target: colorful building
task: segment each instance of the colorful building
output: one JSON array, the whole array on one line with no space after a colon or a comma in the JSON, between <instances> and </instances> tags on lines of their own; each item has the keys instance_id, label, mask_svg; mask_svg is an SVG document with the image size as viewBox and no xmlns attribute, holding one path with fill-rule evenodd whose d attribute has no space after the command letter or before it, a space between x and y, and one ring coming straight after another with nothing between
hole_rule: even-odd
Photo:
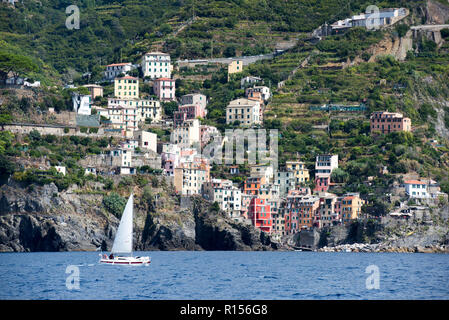
<instances>
[{"instance_id":1,"label":"colorful building","mask_svg":"<svg viewBox=\"0 0 449 320\"><path fill-rule=\"evenodd\" d=\"M373 112L370 118L370 123L371 133L380 133L385 134L393 132L411 132L411 119L406 117L399 113L381 112Z\"/></svg>"},{"instance_id":2,"label":"colorful building","mask_svg":"<svg viewBox=\"0 0 449 320\"><path fill-rule=\"evenodd\" d=\"M249 208L248 213L248 218L251 222L254 227L258 228L267 233L271 233L272 228L271 208L267 200L258 198L259 197L255 197L251 199Z\"/></svg>"},{"instance_id":3,"label":"colorful building","mask_svg":"<svg viewBox=\"0 0 449 320\"><path fill-rule=\"evenodd\" d=\"M365 201L361 199L359 193L350 193L338 198L335 206L335 210L338 215L341 222L345 224L350 222L355 219L359 218L359 217L362 212L361 210L363 205L365 204Z\"/></svg>"},{"instance_id":4,"label":"colorful building","mask_svg":"<svg viewBox=\"0 0 449 320\"><path fill-rule=\"evenodd\" d=\"M309 171L305 166L304 162L298 161L287 161L286 164L286 170L294 172L294 173L296 180L296 186L299 186L303 184L308 182L310 180L310 176Z\"/></svg>"},{"instance_id":5,"label":"colorful building","mask_svg":"<svg viewBox=\"0 0 449 320\"><path fill-rule=\"evenodd\" d=\"M259 191L262 185L263 185L267 182L266 181L265 177L249 177L245 180L244 185L244 193L246 194L250 194L255 196L259 196Z\"/></svg>"},{"instance_id":6,"label":"colorful building","mask_svg":"<svg viewBox=\"0 0 449 320\"><path fill-rule=\"evenodd\" d=\"M153 90L154 94L158 97L159 100L164 101L176 101L175 90L176 92L175 86L175 82L177 82L173 79L167 78L159 78L153 81Z\"/></svg>"},{"instance_id":7,"label":"colorful building","mask_svg":"<svg viewBox=\"0 0 449 320\"><path fill-rule=\"evenodd\" d=\"M138 99L139 97L139 79L135 77L127 76L126 76L119 78L115 78L114 83L114 96L117 98L134 99Z\"/></svg>"},{"instance_id":8,"label":"colorful building","mask_svg":"<svg viewBox=\"0 0 449 320\"><path fill-rule=\"evenodd\" d=\"M281 206L281 210L285 213L286 230L287 234L293 234L298 232L304 229L309 229L313 227L313 224L319 208L320 203L320 199L314 196L288 195L285 202Z\"/></svg>"},{"instance_id":9,"label":"colorful building","mask_svg":"<svg viewBox=\"0 0 449 320\"><path fill-rule=\"evenodd\" d=\"M331 180L331 174L334 169L338 168L338 155L330 155L319 155L316 157L315 170L315 187L314 191L321 192L327 192L329 188Z\"/></svg>"},{"instance_id":10,"label":"colorful building","mask_svg":"<svg viewBox=\"0 0 449 320\"><path fill-rule=\"evenodd\" d=\"M232 74L239 73L243 71L243 61L241 60L232 60L228 65L228 82L230 79L230 75Z\"/></svg>"}]
</instances>

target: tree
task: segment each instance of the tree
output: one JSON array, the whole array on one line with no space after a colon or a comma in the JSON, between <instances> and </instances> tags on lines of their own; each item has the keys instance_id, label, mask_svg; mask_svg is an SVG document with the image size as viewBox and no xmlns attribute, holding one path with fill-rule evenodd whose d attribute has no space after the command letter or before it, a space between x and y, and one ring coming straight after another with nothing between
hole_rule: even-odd
<instances>
[{"instance_id":1,"label":"tree","mask_svg":"<svg viewBox=\"0 0 449 320\"><path fill-rule=\"evenodd\" d=\"M340 168L337 168L333 170L331 176L331 181L338 183L346 183L349 179L349 174Z\"/></svg>"},{"instance_id":2,"label":"tree","mask_svg":"<svg viewBox=\"0 0 449 320\"><path fill-rule=\"evenodd\" d=\"M126 200L122 197L116 193L113 192L109 195L104 196L103 200L103 204L107 211L111 213L118 218L120 218L126 204Z\"/></svg>"},{"instance_id":3,"label":"tree","mask_svg":"<svg viewBox=\"0 0 449 320\"><path fill-rule=\"evenodd\" d=\"M169 117L173 117L174 111L176 111L178 109L178 105L177 102L173 101L169 102L162 103L163 111L164 109L164 114Z\"/></svg>"},{"instance_id":4,"label":"tree","mask_svg":"<svg viewBox=\"0 0 449 320\"><path fill-rule=\"evenodd\" d=\"M0 53L0 80L4 82L7 78L9 72L12 72L14 76L18 76L20 74L25 74L29 72L35 72L38 70L38 66L32 61L32 59L26 56L18 55L14 54L1 50Z\"/></svg>"}]
</instances>

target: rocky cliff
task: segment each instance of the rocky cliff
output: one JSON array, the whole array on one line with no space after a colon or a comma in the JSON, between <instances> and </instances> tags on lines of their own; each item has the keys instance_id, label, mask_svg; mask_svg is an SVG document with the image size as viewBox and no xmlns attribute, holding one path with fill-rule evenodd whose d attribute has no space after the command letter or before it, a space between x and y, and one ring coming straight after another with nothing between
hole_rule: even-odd
<instances>
[{"instance_id":1,"label":"rocky cliff","mask_svg":"<svg viewBox=\"0 0 449 320\"><path fill-rule=\"evenodd\" d=\"M340 225L321 229L320 232L314 231L301 232L296 239L296 246L313 250L322 251L388 252L449 252L449 206L441 208L434 208L432 213L425 217L418 219L412 219L407 220L387 217L377 220L372 219L356 221L348 225Z\"/></svg>"},{"instance_id":2,"label":"rocky cliff","mask_svg":"<svg viewBox=\"0 0 449 320\"><path fill-rule=\"evenodd\" d=\"M0 251L75 251L94 250L101 246L105 249L111 249L115 233L119 220L103 208L101 194L83 192L75 187L60 193L55 185L31 186L25 188L15 184L0 186ZM249 225L234 222L227 218L223 212L213 210L210 204L199 198L193 199L190 206L186 208L174 207L170 210L156 210L150 213L146 212L136 196L135 211L135 250L272 250L277 248L265 234Z\"/></svg>"}]
</instances>

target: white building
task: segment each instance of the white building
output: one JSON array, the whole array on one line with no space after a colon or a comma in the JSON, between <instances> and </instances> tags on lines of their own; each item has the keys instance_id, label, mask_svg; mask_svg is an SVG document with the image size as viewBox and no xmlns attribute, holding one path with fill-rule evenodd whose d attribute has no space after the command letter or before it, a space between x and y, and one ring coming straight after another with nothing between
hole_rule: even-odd
<instances>
[{"instance_id":1,"label":"white building","mask_svg":"<svg viewBox=\"0 0 449 320\"><path fill-rule=\"evenodd\" d=\"M59 173L62 173L65 177L66 173L66 167L64 166L55 166L56 171Z\"/></svg>"},{"instance_id":2,"label":"white building","mask_svg":"<svg viewBox=\"0 0 449 320\"><path fill-rule=\"evenodd\" d=\"M275 181L279 186L280 196L282 197L288 195L289 190L294 190L296 185L296 177L294 172L292 171L278 171L277 174Z\"/></svg>"},{"instance_id":3,"label":"white building","mask_svg":"<svg viewBox=\"0 0 449 320\"><path fill-rule=\"evenodd\" d=\"M273 167L269 165L252 165L250 168L250 176L253 177L260 178L264 178L265 183L269 184L273 181L274 175Z\"/></svg>"},{"instance_id":4,"label":"white building","mask_svg":"<svg viewBox=\"0 0 449 320\"><path fill-rule=\"evenodd\" d=\"M145 121L146 118L150 118L154 122L160 121L162 114L161 107L159 102L155 100L110 98L108 98L107 117L111 122L114 129L120 129L128 131L133 131L138 129L138 123Z\"/></svg>"},{"instance_id":5,"label":"white building","mask_svg":"<svg viewBox=\"0 0 449 320\"><path fill-rule=\"evenodd\" d=\"M253 76L248 76L241 79L241 89L243 89L248 86L252 86L252 85L257 83L262 82L262 78Z\"/></svg>"},{"instance_id":6,"label":"white building","mask_svg":"<svg viewBox=\"0 0 449 320\"><path fill-rule=\"evenodd\" d=\"M173 129L171 136L171 142L178 145L182 148L188 148L196 144L199 146L200 140L200 124L198 119L193 119L191 120L187 120L183 123L177 127Z\"/></svg>"},{"instance_id":7,"label":"white building","mask_svg":"<svg viewBox=\"0 0 449 320\"><path fill-rule=\"evenodd\" d=\"M141 64L141 66L144 77L150 77L151 79L164 78L171 78L171 72L173 68L171 64L171 60L169 54L158 52L149 52L144 55Z\"/></svg>"},{"instance_id":8,"label":"white building","mask_svg":"<svg viewBox=\"0 0 449 320\"><path fill-rule=\"evenodd\" d=\"M191 162L189 163L185 163L181 166L174 169L174 184L175 190L179 193L183 195L190 195L201 194L202 185L209 180L208 171L203 166L197 165Z\"/></svg>"},{"instance_id":9,"label":"white building","mask_svg":"<svg viewBox=\"0 0 449 320\"><path fill-rule=\"evenodd\" d=\"M193 93L195 94L191 94L183 95L180 100L181 100L181 105L199 105L203 108L201 109L206 109L207 103L207 97L204 95L200 93Z\"/></svg>"},{"instance_id":10,"label":"white building","mask_svg":"<svg viewBox=\"0 0 449 320\"><path fill-rule=\"evenodd\" d=\"M106 66L105 77L108 80L113 80L121 74L127 75L126 74L130 71L131 71L133 67L131 63L117 63L115 64L111 64Z\"/></svg>"},{"instance_id":11,"label":"white building","mask_svg":"<svg viewBox=\"0 0 449 320\"><path fill-rule=\"evenodd\" d=\"M157 152L157 134L150 132L148 132L143 130L133 131L134 138L137 142L138 147L143 150L150 150L154 152Z\"/></svg>"},{"instance_id":12,"label":"white building","mask_svg":"<svg viewBox=\"0 0 449 320\"><path fill-rule=\"evenodd\" d=\"M411 198L429 198L430 196L428 190L428 188L427 183L417 180L406 180L408 181L404 181L405 189L406 194Z\"/></svg>"},{"instance_id":13,"label":"white building","mask_svg":"<svg viewBox=\"0 0 449 320\"><path fill-rule=\"evenodd\" d=\"M92 101L90 95L84 95L76 94L76 93L72 95L73 109L73 111L77 113L78 114L87 115L91 115L91 105Z\"/></svg>"},{"instance_id":14,"label":"white building","mask_svg":"<svg viewBox=\"0 0 449 320\"><path fill-rule=\"evenodd\" d=\"M338 155L319 155L316 157L315 168L315 174L318 175L330 175L334 169L338 168Z\"/></svg>"},{"instance_id":15,"label":"white building","mask_svg":"<svg viewBox=\"0 0 449 320\"><path fill-rule=\"evenodd\" d=\"M355 27L361 27L374 28L386 26L391 25L395 23L403 18L407 15L407 9L403 8L388 8L384 9L380 9L378 13L374 12L370 13L364 13L357 15L355 15L349 18L335 22L331 26L334 31Z\"/></svg>"},{"instance_id":16,"label":"white building","mask_svg":"<svg viewBox=\"0 0 449 320\"><path fill-rule=\"evenodd\" d=\"M338 168L338 155L330 155L319 155L316 157L315 168L315 187L314 191L323 192L327 192L330 186L330 180L332 172L334 169Z\"/></svg>"},{"instance_id":17,"label":"white building","mask_svg":"<svg viewBox=\"0 0 449 320\"><path fill-rule=\"evenodd\" d=\"M226 124L232 124L236 121L240 121L240 125L252 126L250 125L257 125L261 123L260 112L260 102L243 98L232 100L226 108Z\"/></svg>"},{"instance_id":18,"label":"white building","mask_svg":"<svg viewBox=\"0 0 449 320\"><path fill-rule=\"evenodd\" d=\"M217 202L219 205L221 210L225 211L232 218L236 218L240 217L242 201L241 196L241 191L238 187L233 186L231 180L213 179L209 182L207 182L202 185L202 193L204 198L212 202Z\"/></svg>"}]
</instances>

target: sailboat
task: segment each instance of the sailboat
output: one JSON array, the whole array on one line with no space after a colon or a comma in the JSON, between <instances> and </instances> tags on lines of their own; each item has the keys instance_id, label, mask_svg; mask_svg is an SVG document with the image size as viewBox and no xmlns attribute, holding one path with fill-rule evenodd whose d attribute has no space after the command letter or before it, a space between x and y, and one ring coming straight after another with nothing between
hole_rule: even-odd
<instances>
[{"instance_id":1,"label":"sailboat","mask_svg":"<svg viewBox=\"0 0 449 320\"><path fill-rule=\"evenodd\" d=\"M99 263L112 265L116 264L121 265L148 265L152 262L149 256L141 257L135 257L132 255L133 233L133 194L131 194L124 209L118 229L116 234L110 256L104 254L100 254L100 259Z\"/></svg>"}]
</instances>

